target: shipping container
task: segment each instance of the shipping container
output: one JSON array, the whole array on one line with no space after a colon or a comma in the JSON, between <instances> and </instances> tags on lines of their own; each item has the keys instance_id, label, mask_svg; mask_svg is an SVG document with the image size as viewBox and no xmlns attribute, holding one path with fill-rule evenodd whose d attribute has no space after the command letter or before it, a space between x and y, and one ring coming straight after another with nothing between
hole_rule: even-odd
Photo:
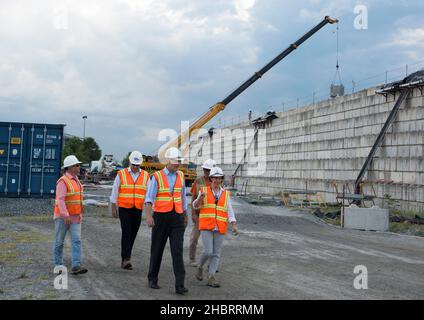
<instances>
[{"instance_id":1,"label":"shipping container","mask_svg":"<svg viewBox=\"0 0 424 320\"><path fill-rule=\"evenodd\" d=\"M54 197L55 191L55 186L61 172L61 163L63 144L63 140L64 124L39 124L4 122L0 122L0 197Z\"/></svg>"}]
</instances>

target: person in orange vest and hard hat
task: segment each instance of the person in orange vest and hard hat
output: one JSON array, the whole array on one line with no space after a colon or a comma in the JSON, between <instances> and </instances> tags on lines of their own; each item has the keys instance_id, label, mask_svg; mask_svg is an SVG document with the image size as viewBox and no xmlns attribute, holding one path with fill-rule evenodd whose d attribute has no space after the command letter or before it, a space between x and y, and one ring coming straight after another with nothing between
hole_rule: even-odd
<instances>
[{"instance_id":1,"label":"person in orange vest and hard hat","mask_svg":"<svg viewBox=\"0 0 424 320\"><path fill-rule=\"evenodd\" d=\"M209 177L211 184L209 187L202 187L197 198L193 203L194 208L200 210L199 217L199 228L202 240L204 251L200 257L199 266L196 275L197 280L203 280L203 267L207 260L210 259L208 280L207 285L215 288L220 287L219 282L215 279L215 275L218 265L223 243L229 223L231 224L234 234L237 235L239 231L236 225L235 215L231 203L230 192L226 190L222 187L224 176L222 169L218 167L212 167Z\"/></svg>"},{"instance_id":2,"label":"person in orange vest and hard hat","mask_svg":"<svg viewBox=\"0 0 424 320\"><path fill-rule=\"evenodd\" d=\"M57 182L56 189L54 212L55 231L54 248L54 262L55 266L63 266L63 255L64 239L69 230L71 237L71 243L72 265L71 274L82 274L89 271L81 265L81 228L83 209L83 188L77 176L80 171L80 162L75 155L70 155L64 158L63 167L64 173Z\"/></svg>"},{"instance_id":3,"label":"person in orange vest and hard hat","mask_svg":"<svg viewBox=\"0 0 424 320\"><path fill-rule=\"evenodd\" d=\"M188 291L184 284L185 278L185 270L183 258L183 248L184 234L187 223L187 207L186 190L184 177L184 173L177 169L182 160L180 151L173 146L166 151L165 156L167 163L165 168L154 173L149 182L145 203L146 219L148 226L152 228L150 263L148 277L149 287L153 289L160 289L158 282L158 277L163 253L166 243L169 237L175 279L175 289L177 294L186 294Z\"/></svg>"},{"instance_id":4,"label":"person in orange vest and hard hat","mask_svg":"<svg viewBox=\"0 0 424 320\"><path fill-rule=\"evenodd\" d=\"M189 253L190 265L196 267L198 266L196 260L196 252L198 241L200 234L198 221L199 217L199 210L192 208L192 219L193 225L191 234L190 239ZM192 198L193 202L197 198L200 188L207 186L210 186L209 174L212 168L216 166L216 162L212 159L207 159L202 166L203 172L203 176L197 177L193 184L191 188Z\"/></svg>"},{"instance_id":5,"label":"person in orange vest and hard hat","mask_svg":"<svg viewBox=\"0 0 424 320\"><path fill-rule=\"evenodd\" d=\"M128 270L132 270L131 256L134 243L140 227L145 198L149 176L148 172L140 168L143 161L142 154L138 151L133 151L129 157L130 167L119 171L114 182L110 199L112 206L112 217L120 219L122 233L121 240L121 268Z\"/></svg>"}]
</instances>

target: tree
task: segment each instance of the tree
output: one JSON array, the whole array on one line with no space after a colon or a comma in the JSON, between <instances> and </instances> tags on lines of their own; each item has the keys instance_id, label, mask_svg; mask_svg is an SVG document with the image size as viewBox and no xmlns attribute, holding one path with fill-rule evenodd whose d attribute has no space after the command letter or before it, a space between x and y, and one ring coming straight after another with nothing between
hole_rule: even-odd
<instances>
[{"instance_id":1,"label":"tree","mask_svg":"<svg viewBox=\"0 0 424 320\"><path fill-rule=\"evenodd\" d=\"M101 156L101 151L97 143L94 138L91 137L85 138L82 143L83 157L84 161L82 162L90 162L94 160L99 160Z\"/></svg>"},{"instance_id":2,"label":"tree","mask_svg":"<svg viewBox=\"0 0 424 320\"><path fill-rule=\"evenodd\" d=\"M122 163L122 167L127 168L125 167L129 167L129 157L131 153L132 152L128 152L128 154L123 158Z\"/></svg>"},{"instance_id":3,"label":"tree","mask_svg":"<svg viewBox=\"0 0 424 320\"><path fill-rule=\"evenodd\" d=\"M66 139L63 152L63 158L69 155L75 155L81 162L85 163L89 163L94 160L99 160L101 156L101 150L98 145L94 138L89 137L83 140L77 137L71 137L73 138Z\"/></svg>"}]
</instances>

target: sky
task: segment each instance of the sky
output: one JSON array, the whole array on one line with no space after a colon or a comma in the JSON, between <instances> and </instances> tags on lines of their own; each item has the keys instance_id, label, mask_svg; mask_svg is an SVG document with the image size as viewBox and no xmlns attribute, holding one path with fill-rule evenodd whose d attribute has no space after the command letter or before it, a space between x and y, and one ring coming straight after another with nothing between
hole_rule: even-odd
<instances>
[{"instance_id":1,"label":"sky","mask_svg":"<svg viewBox=\"0 0 424 320\"><path fill-rule=\"evenodd\" d=\"M119 161L131 150L139 150L144 154L154 154L163 143L157 139L162 129L179 130L182 121L193 121L207 111L210 106L222 100L239 85L328 15L340 20L338 34L336 25L327 25L228 105L207 127L218 122L227 123L246 118L249 110L259 115L271 110L282 111L309 103L313 100L328 99L330 84L340 82L335 76L337 56L339 62L341 79L347 93L384 82L387 73L388 81L403 78L406 73L424 68L424 2L420 0L381 1L377 0L306 0L288 1L266 0L155 0L37 0L0 1L0 121L66 124L65 133L79 136L83 134L83 115L87 115L85 135L95 138L104 154L114 154ZM337 55L337 37L340 41Z\"/></svg>"}]
</instances>

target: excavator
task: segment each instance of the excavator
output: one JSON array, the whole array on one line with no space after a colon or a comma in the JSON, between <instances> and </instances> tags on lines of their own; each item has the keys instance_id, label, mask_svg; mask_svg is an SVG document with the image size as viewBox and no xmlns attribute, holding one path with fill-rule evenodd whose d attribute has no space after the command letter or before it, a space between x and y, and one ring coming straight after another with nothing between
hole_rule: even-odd
<instances>
[{"instance_id":1,"label":"excavator","mask_svg":"<svg viewBox=\"0 0 424 320\"><path fill-rule=\"evenodd\" d=\"M181 148L184 143L188 143L191 135L195 130L199 130L219 113L224 110L227 105L255 82L280 61L290 54L292 51L296 50L299 46L327 24L333 24L338 22L338 19L333 19L326 15L323 20L301 37L295 42L291 44L283 51L263 67L263 68L256 72L242 84L221 101L210 107L209 110L188 127L189 128L160 148L157 156L143 156L143 160L142 168L150 173L164 168L165 164L164 155L167 149L171 147ZM196 178L196 170L194 165L190 163L188 164L181 164L179 169L184 172L187 185L190 185ZM184 157L187 151L182 153Z\"/></svg>"}]
</instances>

